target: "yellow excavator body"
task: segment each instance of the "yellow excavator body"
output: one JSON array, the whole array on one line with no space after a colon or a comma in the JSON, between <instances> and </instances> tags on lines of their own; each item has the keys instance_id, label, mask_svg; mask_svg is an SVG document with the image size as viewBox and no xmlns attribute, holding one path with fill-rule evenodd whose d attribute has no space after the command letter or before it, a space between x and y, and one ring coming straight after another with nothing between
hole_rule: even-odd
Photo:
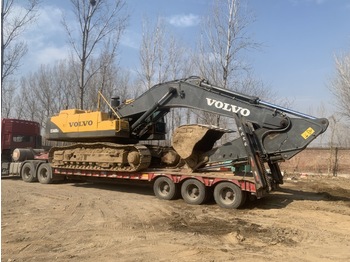
<instances>
[{"instance_id":1,"label":"yellow excavator body","mask_svg":"<svg viewBox=\"0 0 350 262\"><path fill-rule=\"evenodd\" d=\"M118 138L129 138L130 134L128 121L117 119L110 114L99 111L93 111L74 109L70 109L66 110L61 110L58 115L52 116L49 120L46 127L46 134L48 140L77 142L92 141L117 141Z\"/></svg>"}]
</instances>

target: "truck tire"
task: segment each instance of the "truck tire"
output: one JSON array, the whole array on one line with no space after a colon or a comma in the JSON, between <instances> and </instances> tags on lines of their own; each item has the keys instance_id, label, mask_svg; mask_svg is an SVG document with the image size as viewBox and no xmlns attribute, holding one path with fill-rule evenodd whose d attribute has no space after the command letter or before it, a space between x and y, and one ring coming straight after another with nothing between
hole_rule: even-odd
<instances>
[{"instance_id":1,"label":"truck tire","mask_svg":"<svg viewBox=\"0 0 350 262\"><path fill-rule=\"evenodd\" d=\"M29 162L25 162L27 163L24 163L21 169L21 177L24 182L28 182L29 183L37 181L37 179L35 175L35 168L33 164Z\"/></svg>"},{"instance_id":2,"label":"truck tire","mask_svg":"<svg viewBox=\"0 0 350 262\"><path fill-rule=\"evenodd\" d=\"M37 176L40 183L45 184L49 184L53 182L52 172L52 168L51 168L50 164L46 163L44 163L40 165L37 171Z\"/></svg>"},{"instance_id":3,"label":"truck tire","mask_svg":"<svg viewBox=\"0 0 350 262\"><path fill-rule=\"evenodd\" d=\"M160 199L167 200L173 200L177 198L178 196L178 187L172 180L167 177L161 176L155 180L153 187L154 194Z\"/></svg>"},{"instance_id":4,"label":"truck tire","mask_svg":"<svg viewBox=\"0 0 350 262\"><path fill-rule=\"evenodd\" d=\"M182 197L186 203L194 205L200 205L204 203L206 201L207 197L207 191L205 186L203 183L196 179L189 179L185 181L184 181L181 187L181 193Z\"/></svg>"},{"instance_id":5,"label":"truck tire","mask_svg":"<svg viewBox=\"0 0 350 262\"><path fill-rule=\"evenodd\" d=\"M233 183L229 182L221 182L215 187L214 192L214 198L216 203L221 207L231 209L236 209L240 207L244 204L246 199L246 195L238 186Z\"/></svg>"}]
</instances>

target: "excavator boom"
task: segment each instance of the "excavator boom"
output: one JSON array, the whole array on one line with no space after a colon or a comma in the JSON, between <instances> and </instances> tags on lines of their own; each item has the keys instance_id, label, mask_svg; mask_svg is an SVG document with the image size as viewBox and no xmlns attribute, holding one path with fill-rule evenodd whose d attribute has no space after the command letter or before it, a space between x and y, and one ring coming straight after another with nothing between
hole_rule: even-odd
<instances>
[{"instance_id":1,"label":"excavator boom","mask_svg":"<svg viewBox=\"0 0 350 262\"><path fill-rule=\"evenodd\" d=\"M149 126L155 125L158 119L162 116L168 113L169 109L183 107L196 109L231 118L237 119L237 116L243 119L250 124L250 128L254 135L257 146L262 155L266 156L266 161L271 160L275 161L289 159L302 150L327 129L328 123L327 119L314 117L262 101L256 97L249 96L211 85L206 81L198 77L192 77L192 78L177 80L157 85L153 87L129 104L123 105L118 108L118 114L123 118L129 119L132 135L139 138L143 135ZM232 159L247 158L241 139L239 139L226 144L218 150L217 149L209 155L213 162L218 161L226 161ZM183 143L182 139L178 138L173 143L174 148L182 146L175 143ZM204 141L201 134L197 140L205 142L211 136L207 136ZM185 140L190 136L182 132ZM200 146L193 142L189 144ZM193 135L194 126L191 131ZM201 126L197 129L203 129Z\"/></svg>"}]
</instances>

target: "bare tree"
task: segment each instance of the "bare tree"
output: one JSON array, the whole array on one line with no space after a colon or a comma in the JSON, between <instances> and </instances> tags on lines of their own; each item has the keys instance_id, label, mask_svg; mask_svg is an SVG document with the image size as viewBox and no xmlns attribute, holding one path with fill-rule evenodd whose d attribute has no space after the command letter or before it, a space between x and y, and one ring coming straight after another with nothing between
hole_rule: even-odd
<instances>
[{"instance_id":1,"label":"bare tree","mask_svg":"<svg viewBox=\"0 0 350 262\"><path fill-rule=\"evenodd\" d=\"M186 52L186 48L180 44L179 38L174 36L170 30L166 26L164 19L158 17L154 23L146 18L143 21L142 43L141 43L139 56L140 62L140 68L138 71L139 78L147 89L151 87L155 84L178 78L183 76L185 71L185 59L184 55Z\"/></svg>"},{"instance_id":2,"label":"bare tree","mask_svg":"<svg viewBox=\"0 0 350 262\"><path fill-rule=\"evenodd\" d=\"M157 40L159 38L159 34L161 34L163 28L160 22L159 18L158 18L155 26L152 26L148 18L143 18L143 24L142 39L139 56L141 68L138 71L139 76L140 80L147 89L151 88L155 83L154 79L156 72L156 65L158 57L157 51L159 50Z\"/></svg>"},{"instance_id":3,"label":"bare tree","mask_svg":"<svg viewBox=\"0 0 350 262\"><path fill-rule=\"evenodd\" d=\"M120 96L121 101L132 97L133 88L130 84L130 73L122 68L113 63L109 65L107 60L110 60L109 53L102 53L100 57L92 62L91 68L101 67L101 63L105 65L100 68L99 72L92 77L90 83L90 87L87 93L88 102L86 104L87 108L92 109L96 109L98 99L99 90L108 101L112 97ZM103 111L108 109L105 103L100 103L99 109Z\"/></svg>"},{"instance_id":4,"label":"bare tree","mask_svg":"<svg viewBox=\"0 0 350 262\"><path fill-rule=\"evenodd\" d=\"M26 95L24 96L22 95L19 101L22 101L21 105L17 109L17 118L23 118L31 120L35 120L42 124L44 127L46 119L52 115L57 112L57 108L59 107L58 102L60 101L59 96L60 91L55 84L55 76L52 69L49 65L42 65L38 71L34 73L29 74L27 77L23 77L21 83L21 93Z\"/></svg>"},{"instance_id":5,"label":"bare tree","mask_svg":"<svg viewBox=\"0 0 350 262\"><path fill-rule=\"evenodd\" d=\"M89 61L92 57L93 53L97 51L106 40L110 41L111 40L112 50L115 50L119 42L121 35L125 29L128 18L128 16L125 11L125 0L119 0L112 1L108 0L92 0L88 1L76 0L71 0L74 16L78 26L77 33L71 28L75 27L64 17L62 22L68 36L69 42L73 50L73 52L78 59L80 65L79 74L80 109L84 109L84 98L88 83L92 76L98 71L89 71Z\"/></svg>"},{"instance_id":6,"label":"bare tree","mask_svg":"<svg viewBox=\"0 0 350 262\"><path fill-rule=\"evenodd\" d=\"M78 108L79 104L79 98L76 94L76 84L78 80L75 73L76 69L79 65L71 59L65 59L67 60L62 60L55 63L52 68L52 74L55 76L53 84L54 84L53 90L58 90L57 103L58 104L57 108L53 109L53 113L58 113L59 110L67 108Z\"/></svg>"},{"instance_id":7,"label":"bare tree","mask_svg":"<svg viewBox=\"0 0 350 262\"><path fill-rule=\"evenodd\" d=\"M146 18L144 19L143 24L142 41L139 54L140 60L140 68L138 71L139 79L143 86L143 88L149 89L155 84L187 76L189 70L186 70L187 66L185 56L186 52L186 48L180 44L179 38L174 36L166 25L164 19L158 17L153 24ZM169 131L169 136L171 136L172 132L175 128L183 123L185 119L183 117L185 110L179 109L172 109L170 113L166 117L167 128Z\"/></svg>"},{"instance_id":8,"label":"bare tree","mask_svg":"<svg viewBox=\"0 0 350 262\"><path fill-rule=\"evenodd\" d=\"M336 99L338 108L343 116L350 122L350 52L348 54L336 57L335 56L335 61L336 73L330 85L330 90L334 95Z\"/></svg>"},{"instance_id":9,"label":"bare tree","mask_svg":"<svg viewBox=\"0 0 350 262\"><path fill-rule=\"evenodd\" d=\"M202 63L203 68L202 70L211 81L227 89L235 80L240 71L249 69L242 59L244 51L260 46L248 36L248 26L253 22L253 18L247 10L242 5L243 0L228 0L224 1L216 0L210 14L204 22L204 26L200 46L202 59L206 59L206 63Z\"/></svg>"},{"instance_id":10,"label":"bare tree","mask_svg":"<svg viewBox=\"0 0 350 262\"><path fill-rule=\"evenodd\" d=\"M20 88L20 92L16 99L20 103L12 104L16 112L16 117L25 119L38 121L44 127L47 118L68 107L74 107L78 104L76 98L74 88L77 81L74 74L74 64L72 64L70 60L62 60L52 64L43 65L35 72L26 75L21 78Z\"/></svg>"},{"instance_id":11,"label":"bare tree","mask_svg":"<svg viewBox=\"0 0 350 262\"><path fill-rule=\"evenodd\" d=\"M24 119L28 120L37 121L41 123L39 114L41 113L41 106L37 102L36 91L37 81L34 80L34 75L30 74L29 76L23 77L20 82L20 94L27 94L25 95L18 95L16 99L19 103L15 106L16 113L15 117L19 119Z\"/></svg>"},{"instance_id":12,"label":"bare tree","mask_svg":"<svg viewBox=\"0 0 350 262\"><path fill-rule=\"evenodd\" d=\"M16 86L16 81L12 80L13 81L9 80L5 82L7 83L2 84L1 89L1 116L7 118L9 118L12 114L15 94L17 89Z\"/></svg>"},{"instance_id":13,"label":"bare tree","mask_svg":"<svg viewBox=\"0 0 350 262\"><path fill-rule=\"evenodd\" d=\"M253 19L249 12L242 5L243 0L228 0L224 1L216 0L212 9L203 24L203 28L199 46L200 53L197 57L197 64L201 75L209 79L212 83L225 88L235 89L242 80L241 71L245 72L249 71L249 67L243 62L243 55L245 51L260 46L248 36L248 28ZM211 122L216 118L216 125L219 125L220 116L213 117L207 115L203 118Z\"/></svg>"},{"instance_id":14,"label":"bare tree","mask_svg":"<svg viewBox=\"0 0 350 262\"><path fill-rule=\"evenodd\" d=\"M18 69L20 65L20 61L27 52L27 46L25 42L20 40L19 38L26 28L29 25L36 19L37 15L37 9L39 2L38 0L27 0L27 6L16 6L15 0L3 0L1 10L1 83L3 83L6 78L14 74L14 72Z\"/></svg>"},{"instance_id":15,"label":"bare tree","mask_svg":"<svg viewBox=\"0 0 350 262\"><path fill-rule=\"evenodd\" d=\"M80 101L76 95L76 88L77 79L74 73L75 67L79 66L69 59L58 61L54 64L43 65L35 72L22 77L21 82L21 94L27 95L18 95L15 100L20 102L14 105L16 113L16 117L25 119L38 121L44 128L47 119L61 110L69 108L76 108ZM129 74L124 72L113 63L113 65L104 67L105 70L99 70L91 79L89 84L91 88L88 89L85 95L87 100L85 104L90 109L96 109L97 103L98 91L101 90L107 99L118 93L123 98L131 96L127 93L130 91L129 82ZM107 61L102 62L103 55L98 59L91 60L89 66L93 70L99 68L101 63L108 65ZM107 109L104 106L102 110Z\"/></svg>"},{"instance_id":16,"label":"bare tree","mask_svg":"<svg viewBox=\"0 0 350 262\"><path fill-rule=\"evenodd\" d=\"M8 117L11 115L11 103L8 102L14 97L15 89L14 79L9 78L13 76L20 66L20 62L28 50L26 42L20 38L25 30L37 17L37 8L39 4L39 0L26 0L24 4L20 5L20 1L10 0L3 0L1 3L1 86L2 84L1 93L2 115Z\"/></svg>"},{"instance_id":17,"label":"bare tree","mask_svg":"<svg viewBox=\"0 0 350 262\"><path fill-rule=\"evenodd\" d=\"M89 67L91 73L88 86L89 87L86 93L87 97L87 101L85 103L85 107L88 109L92 109L96 108L98 96L99 91L106 95L106 93L110 94L114 88L115 84L118 80L116 77L118 70L115 61L117 53L117 45L114 45L112 40L110 37L104 44L103 48L99 55L95 58L90 60Z\"/></svg>"}]
</instances>

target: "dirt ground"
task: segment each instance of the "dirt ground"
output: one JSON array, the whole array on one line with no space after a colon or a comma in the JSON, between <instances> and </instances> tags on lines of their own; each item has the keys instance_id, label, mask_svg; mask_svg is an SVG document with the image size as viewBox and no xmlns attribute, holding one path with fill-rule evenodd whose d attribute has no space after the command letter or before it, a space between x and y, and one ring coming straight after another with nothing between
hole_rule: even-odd
<instances>
[{"instance_id":1,"label":"dirt ground","mask_svg":"<svg viewBox=\"0 0 350 262\"><path fill-rule=\"evenodd\" d=\"M42 185L38 183L25 183L18 179L2 179L1 187L2 227L2 261L8 262L33 261L180 261L350 261L350 178L310 176L302 178L297 176L288 179L280 190L263 199L249 203L241 210L230 210L222 209L214 203L198 206L186 205L182 200L162 201L153 196L152 187L72 182L50 185Z\"/></svg>"}]
</instances>

